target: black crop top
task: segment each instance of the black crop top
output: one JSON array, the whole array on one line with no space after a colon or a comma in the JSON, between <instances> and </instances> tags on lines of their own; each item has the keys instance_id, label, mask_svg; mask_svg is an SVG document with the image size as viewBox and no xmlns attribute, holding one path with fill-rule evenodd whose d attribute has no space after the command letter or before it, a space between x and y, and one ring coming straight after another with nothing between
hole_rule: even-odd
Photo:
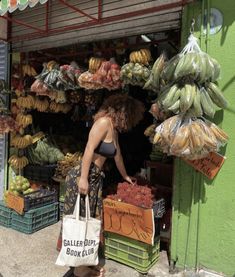
<instances>
[{"instance_id":1,"label":"black crop top","mask_svg":"<svg viewBox=\"0 0 235 277\"><path fill-rule=\"evenodd\" d=\"M116 149L114 144L113 143L113 142L108 143L103 141L101 141L97 147L94 152L95 152L95 153L108 158L113 158L116 154Z\"/></svg>"}]
</instances>

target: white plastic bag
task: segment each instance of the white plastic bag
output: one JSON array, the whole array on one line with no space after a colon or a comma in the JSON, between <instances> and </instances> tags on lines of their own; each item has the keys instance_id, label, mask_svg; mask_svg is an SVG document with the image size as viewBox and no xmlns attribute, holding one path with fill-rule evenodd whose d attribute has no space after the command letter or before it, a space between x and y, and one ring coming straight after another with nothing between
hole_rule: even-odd
<instances>
[{"instance_id":1,"label":"white plastic bag","mask_svg":"<svg viewBox=\"0 0 235 277\"><path fill-rule=\"evenodd\" d=\"M80 194L78 194L77 200L74 211L73 215L66 215L63 219L62 247L56 262L56 265L66 266L70 266L75 267L85 265L89 266L98 264L98 251L100 235L101 225L101 221L97 219L90 217L89 199L86 195L86 218L80 217Z\"/></svg>"}]
</instances>

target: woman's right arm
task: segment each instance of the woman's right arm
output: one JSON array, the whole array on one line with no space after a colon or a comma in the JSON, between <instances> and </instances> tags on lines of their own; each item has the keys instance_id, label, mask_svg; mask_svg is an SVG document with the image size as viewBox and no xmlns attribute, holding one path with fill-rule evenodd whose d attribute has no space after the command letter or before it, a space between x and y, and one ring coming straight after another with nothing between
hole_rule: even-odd
<instances>
[{"instance_id":1,"label":"woman's right arm","mask_svg":"<svg viewBox=\"0 0 235 277\"><path fill-rule=\"evenodd\" d=\"M82 160L81 176L80 176L78 184L79 192L79 193L84 194L88 194L88 185L89 187L88 180L88 176L90 167L94 153L94 151L100 142L100 141L104 139L108 131L109 125L109 120L105 118L101 118L94 123L90 131L87 144L85 150Z\"/></svg>"}]
</instances>

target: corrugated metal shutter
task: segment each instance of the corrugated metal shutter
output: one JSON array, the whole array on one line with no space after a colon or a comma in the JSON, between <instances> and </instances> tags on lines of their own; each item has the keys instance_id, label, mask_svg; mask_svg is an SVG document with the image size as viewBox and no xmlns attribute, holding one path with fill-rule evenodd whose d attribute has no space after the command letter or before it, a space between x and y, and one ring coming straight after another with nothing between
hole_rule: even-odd
<instances>
[{"instance_id":1,"label":"corrugated metal shutter","mask_svg":"<svg viewBox=\"0 0 235 277\"><path fill-rule=\"evenodd\" d=\"M49 33L44 32L43 34L31 29L13 22L12 27L13 51L29 51L67 45L70 44L122 37L147 33L157 32L174 29L179 29L182 7L180 0L116 0L102 0L102 20L100 24L91 26L91 20L73 9L65 6L58 1L48 1L49 9ZM13 19L20 20L27 24L31 25L35 28L45 30L46 14L46 9L47 5L43 5L30 9L13 13ZM76 9L80 9L90 15L91 17L98 18L98 0L68 0L67 2ZM165 9L158 9L167 5L176 5ZM25 36L25 39L19 41L19 36ZM144 14L139 14L139 12L149 10ZM124 19L121 15L127 15ZM30 40L27 38L31 36Z\"/></svg>"},{"instance_id":2,"label":"corrugated metal shutter","mask_svg":"<svg viewBox=\"0 0 235 277\"><path fill-rule=\"evenodd\" d=\"M0 200L2 200L3 196L4 187L6 182L6 177L5 179L6 173L5 168L6 170L7 151L6 152L7 146L8 136L6 135L2 135L4 136L0 136ZM8 45L4 43L0 43L0 79L2 79L7 80L7 76L8 76L7 72L8 68Z\"/></svg>"}]
</instances>

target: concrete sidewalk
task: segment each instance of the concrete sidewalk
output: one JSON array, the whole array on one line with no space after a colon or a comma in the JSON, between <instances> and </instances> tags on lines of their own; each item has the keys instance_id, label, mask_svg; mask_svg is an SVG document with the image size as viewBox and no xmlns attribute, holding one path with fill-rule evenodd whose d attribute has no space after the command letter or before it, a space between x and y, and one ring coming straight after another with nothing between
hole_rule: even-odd
<instances>
[{"instance_id":1,"label":"concrete sidewalk","mask_svg":"<svg viewBox=\"0 0 235 277\"><path fill-rule=\"evenodd\" d=\"M56 266L55 263L58 253L56 250L56 244L60 226L60 222L30 235L23 234L12 229L5 228L0 226L0 277L63 277L65 273L69 270L69 268ZM105 265L106 271L106 277L132 277L139 276L139 273L130 268L110 260L107 260ZM166 252L161 252L160 259L158 263L151 269L148 276L155 277L165 277L167 276L180 277L184 275L180 273L172 275L168 274L168 268Z\"/></svg>"}]
</instances>

